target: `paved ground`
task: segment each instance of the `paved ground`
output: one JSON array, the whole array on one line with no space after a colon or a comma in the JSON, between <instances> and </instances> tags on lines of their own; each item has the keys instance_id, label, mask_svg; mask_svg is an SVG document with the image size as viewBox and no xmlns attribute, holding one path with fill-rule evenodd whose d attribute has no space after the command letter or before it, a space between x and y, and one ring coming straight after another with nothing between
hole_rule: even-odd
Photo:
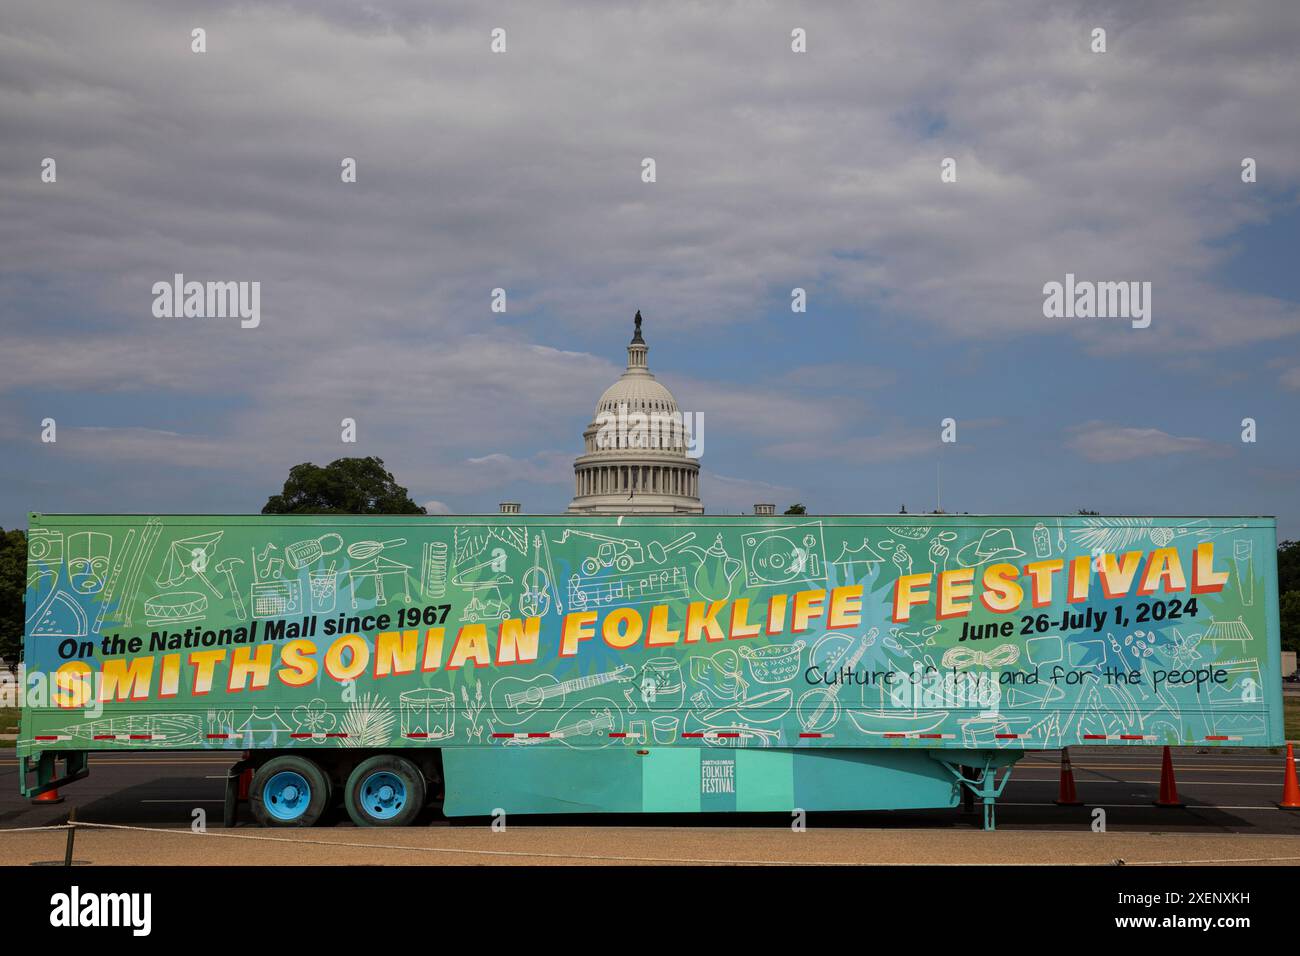
<instances>
[{"instance_id":1,"label":"paved ground","mask_svg":"<svg viewBox=\"0 0 1300 956\"><path fill-rule=\"evenodd\" d=\"M1175 751L1178 784L1186 809L1153 808L1159 780L1159 750L1078 748L1071 751L1083 808L1056 808L1058 754L1032 755L1017 766L999 809L999 833L982 833L975 818L954 810L811 814L806 833L792 833L787 815L620 816L515 818L505 833L494 833L481 821L430 820L428 826L397 830L357 830L343 817L329 826L301 832L265 831L245 826L228 833L219 827L227 757L203 755L110 755L92 759L92 775L66 789L64 804L33 807L16 795L16 769L10 754L0 754L0 831L62 823L73 805L80 821L171 831L81 830L74 855L87 862L132 864L417 863L517 864L619 862L986 863L1241 862L1300 864L1300 813L1276 809L1282 786L1282 757L1262 751ZM63 859L64 832L0 833L0 865ZM206 811L210 834L196 837L189 830L195 809ZM1105 807L1107 833L1092 832L1093 807Z\"/></svg>"}]
</instances>

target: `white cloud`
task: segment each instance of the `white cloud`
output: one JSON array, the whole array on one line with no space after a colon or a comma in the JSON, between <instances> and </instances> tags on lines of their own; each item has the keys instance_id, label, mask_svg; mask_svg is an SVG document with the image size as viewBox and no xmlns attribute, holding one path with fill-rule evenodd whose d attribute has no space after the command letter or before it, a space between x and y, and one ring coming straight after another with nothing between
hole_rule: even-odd
<instances>
[{"instance_id":1,"label":"white cloud","mask_svg":"<svg viewBox=\"0 0 1300 956\"><path fill-rule=\"evenodd\" d=\"M1066 445L1089 461L1100 463L1114 463L1152 457L1191 453L1206 454L1222 454L1222 446L1202 438L1173 435L1156 428L1127 427L1093 421L1074 426Z\"/></svg>"}]
</instances>

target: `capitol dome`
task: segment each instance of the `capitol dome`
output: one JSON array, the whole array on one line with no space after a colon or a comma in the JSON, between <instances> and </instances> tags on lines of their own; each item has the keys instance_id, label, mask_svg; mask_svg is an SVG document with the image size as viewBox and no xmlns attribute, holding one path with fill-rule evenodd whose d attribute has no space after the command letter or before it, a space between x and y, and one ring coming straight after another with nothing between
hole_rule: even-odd
<instances>
[{"instance_id":1,"label":"capitol dome","mask_svg":"<svg viewBox=\"0 0 1300 956\"><path fill-rule=\"evenodd\" d=\"M571 513L612 514L661 513L703 513L698 484L699 462L688 454L690 435L673 395L647 368L648 347L642 335L640 311L635 316L635 332L629 345L627 369L600 397L591 423L584 432L585 453L575 460L575 496L568 509Z\"/></svg>"}]
</instances>

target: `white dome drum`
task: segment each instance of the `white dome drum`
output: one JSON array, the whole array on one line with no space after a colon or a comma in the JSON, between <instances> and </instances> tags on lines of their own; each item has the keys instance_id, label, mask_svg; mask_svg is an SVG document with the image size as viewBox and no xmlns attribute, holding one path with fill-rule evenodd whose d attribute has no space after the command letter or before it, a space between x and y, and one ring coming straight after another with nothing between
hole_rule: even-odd
<instances>
[{"instance_id":1,"label":"white dome drum","mask_svg":"<svg viewBox=\"0 0 1300 956\"><path fill-rule=\"evenodd\" d=\"M628 348L627 369L603 394L599 400L592 421L584 432L584 454L575 460L575 496L568 509L571 514L703 513L698 484L699 462L687 454L689 439L673 394L647 369L648 348L642 336L640 311L635 315L635 331Z\"/></svg>"}]
</instances>

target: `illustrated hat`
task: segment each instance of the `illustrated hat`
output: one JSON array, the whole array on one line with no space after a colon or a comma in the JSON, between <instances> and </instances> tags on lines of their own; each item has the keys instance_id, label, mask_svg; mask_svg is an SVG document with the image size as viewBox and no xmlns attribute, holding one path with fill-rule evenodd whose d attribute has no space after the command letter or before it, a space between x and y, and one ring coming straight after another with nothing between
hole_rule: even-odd
<instances>
[{"instance_id":1,"label":"illustrated hat","mask_svg":"<svg viewBox=\"0 0 1300 956\"><path fill-rule=\"evenodd\" d=\"M960 550L957 556L958 566L970 567L1003 558L1018 557L1024 556L1025 552L1017 547L1012 531L1006 528L999 529L986 529L978 540L970 542Z\"/></svg>"}]
</instances>

